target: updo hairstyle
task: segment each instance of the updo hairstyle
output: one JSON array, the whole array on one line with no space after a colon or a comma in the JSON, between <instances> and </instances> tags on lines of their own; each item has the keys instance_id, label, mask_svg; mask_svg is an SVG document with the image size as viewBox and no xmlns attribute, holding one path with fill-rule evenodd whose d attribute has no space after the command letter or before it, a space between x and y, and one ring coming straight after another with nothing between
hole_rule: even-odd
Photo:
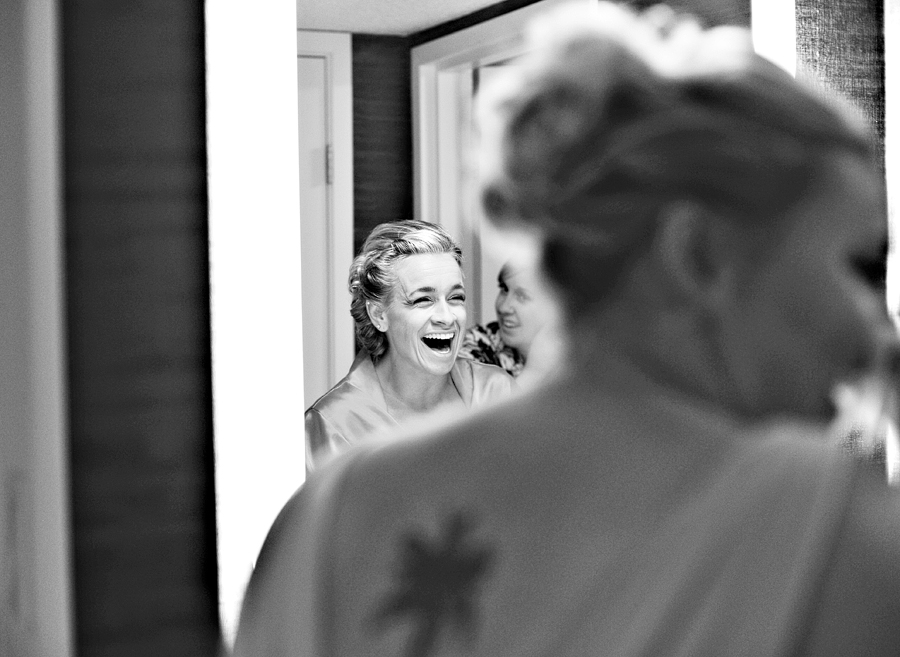
<instances>
[{"instance_id":1,"label":"updo hairstyle","mask_svg":"<svg viewBox=\"0 0 900 657\"><path fill-rule=\"evenodd\" d=\"M417 220L381 223L372 230L350 268L348 285L351 296L351 314L354 318L357 341L376 360L385 354L389 347L386 336L373 325L366 308L366 302L370 301L386 306L390 303L397 280L394 271L394 265L399 260L412 255L446 253L452 255L460 267L462 266L462 253L459 247L440 225Z\"/></svg>"},{"instance_id":2,"label":"updo hairstyle","mask_svg":"<svg viewBox=\"0 0 900 657\"><path fill-rule=\"evenodd\" d=\"M480 94L482 202L488 217L500 225L511 222L537 229L543 240L543 266L563 296L571 320L608 298L630 263L651 244L657 224L673 203L692 202L719 220L733 222L749 236L748 244L771 239L786 213L806 194L839 149L873 157L871 134L854 111L828 101L820 91L807 88L772 63L754 53L747 30L736 27L701 28L695 20L658 6L641 14L616 4L602 3L564 7L534 22L528 37L528 54L508 68L512 71Z\"/></svg>"}]
</instances>

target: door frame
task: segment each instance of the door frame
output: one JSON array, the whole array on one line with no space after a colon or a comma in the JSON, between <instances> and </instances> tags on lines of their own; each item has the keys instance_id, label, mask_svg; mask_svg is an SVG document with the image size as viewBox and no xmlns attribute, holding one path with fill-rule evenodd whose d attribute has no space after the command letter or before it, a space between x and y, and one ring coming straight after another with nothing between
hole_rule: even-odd
<instances>
[{"instance_id":1,"label":"door frame","mask_svg":"<svg viewBox=\"0 0 900 657\"><path fill-rule=\"evenodd\" d=\"M495 288L494 280L483 280L485 273L481 271L483 239L480 208L473 189L470 163L465 155L471 147L469 133L463 126L470 125L473 113L472 92L472 70L517 56L525 50L521 32L532 18L556 5L571 4L571 0L542 0L533 4L411 48L411 72L413 140L414 214L415 218L442 224L457 241L465 254L463 267L469 301L469 324L482 323L492 319L493 298L486 298L486 291ZM587 4L596 0L579 0Z\"/></svg>"},{"instance_id":2,"label":"door frame","mask_svg":"<svg viewBox=\"0 0 900 657\"><path fill-rule=\"evenodd\" d=\"M461 127L472 117L472 103L460 100L472 94L471 75L473 68L497 63L523 53L522 32L532 18L557 5L568 4L567 0L543 0L415 47L411 50L411 69L413 133L414 217L442 224L458 241L466 257L464 268L471 305L470 323L480 323L492 318L492 300L484 297L494 287L493 280L484 280L481 269L483 236L480 207L474 194L470 166L463 155L470 146ZM751 0L753 21L752 32L756 50L793 73L796 67L796 31L792 0ZM591 4L596 0L581 0Z\"/></svg>"}]
</instances>

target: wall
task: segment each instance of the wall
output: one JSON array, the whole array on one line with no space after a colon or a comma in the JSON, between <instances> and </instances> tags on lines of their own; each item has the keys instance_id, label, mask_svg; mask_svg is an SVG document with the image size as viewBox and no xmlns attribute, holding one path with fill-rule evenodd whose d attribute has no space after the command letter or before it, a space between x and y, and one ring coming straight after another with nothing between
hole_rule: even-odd
<instances>
[{"instance_id":1,"label":"wall","mask_svg":"<svg viewBox=\"0 0 900 657\"><path fill-rule=\"evenodd\" d=\"M100 3L89 0L62 2L65 188L68 312L74 576L77 650L79 655L146 657L212 654L218 640L212 451L202 4L163 0L151 3Z\"/></svg>"},{"instance_id":2,"label":"wall","mask_svg":"<svg viewBox=\"0 0 900 657\"><path fill-rule=\"evenodd\" d=\"M883 2L879 0L796 0L799 75L809 75L850 99L853 103L875 127L883 163L885 99L884 76L885 72Z\"/></svg>"},{"instance_id":3,"label":"wall","mask_svg":"<svg viewBox=\"0 0 900 657\"><path fill-rule=\"evenodd\" d=\"M3 3L0 13L0 143L0 259L0 290L3 294L0 315L0 411L0 586L0 654L23 655L32 654L25 640L32 628L25 621L30 603L28 593L33 587L33 567L27 556L34 545L33 530L29 518L27 491L33 476L30 465L28 380L29 376L28 339L28 278L22 274L28 271L27 179L26 174L26 99L24 60L25 46L22 31L24 9L20 2Z\"/></svg>"},{"instance_id":4,"label":"wall","mask_svg":"<svg viewBox=\"0 0 900 657\"><path fill-rule=\"evenodd\" d=\"M71 654L71 624L68 528L68 503L61 274L58 98L56 6L51 0L9 0L0 4L0 235L0 467L0 655L7 657L65 657Z\"/></svg>"},{"instance_id":5,"label":"wall","mask_svg":"<svg viewBox=\"0 0 900 657\"><path fill-rule=\"evenodd\" d=\"M373 227L382 222L412 218L412 136L410 62L410 42L404 37L353 34L352 39L354 208L354 250L355 254Z\"/></svg>"},{"instance_id":6,"label":"wall","mask_svg":"<svg viewBox=\"0 0 900 657\"><path fill-rule=\"evenodd\" d=\"M304 389L303 331L301 289L302 269L300 187L296 5L288 2L257 3L250 12L241 1L206 2L205 13L208 227L210 262L216 494L220 608L224 638L230 642L244 589L267 531L284 504L304 479L303 409Z\"/></svg>"}]
</instances>

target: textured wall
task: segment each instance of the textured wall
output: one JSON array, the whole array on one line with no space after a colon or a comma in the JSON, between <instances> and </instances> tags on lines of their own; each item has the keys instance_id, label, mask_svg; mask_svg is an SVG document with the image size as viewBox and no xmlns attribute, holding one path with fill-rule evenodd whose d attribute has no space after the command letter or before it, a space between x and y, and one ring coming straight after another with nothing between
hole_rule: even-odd
<instances>
[{"instance_id":1,"label":"textured wall","mask_svg":"<svg viewBox=\"0 0 900 657\"><path fill-rule=\"evenodd\" d=\"M352 40L354 183L354 249L356 253L372 228L379 223L412 218L413 207L412 134L410 67L410 42L404 37L379 36L354 34Z\"/></svg>"},{"instance_id":2,"label":"textured wall","mask_svg":"<svg viewBox=\"0 0 900 657\"><path fill-rule=\"evenodd\" d=\"M97 657L168 657L212 654L217 641L206 204L203 36L202 4L163 0L150 3L104 3L91 0L62 2L65 193L68 307L74 577L78 655Z\"/></svg>"},{"instance_id":3,"label":"textured wall","mask_svg":"<svg viewBox=\"0 0 900 657\"><path fill-rule=\"evenodd\" d=\"M851 100L875 126L883 152L884 126L884 73L883 0L796 0L798 59L799 69Z\"/></svg>"}]
</instances>

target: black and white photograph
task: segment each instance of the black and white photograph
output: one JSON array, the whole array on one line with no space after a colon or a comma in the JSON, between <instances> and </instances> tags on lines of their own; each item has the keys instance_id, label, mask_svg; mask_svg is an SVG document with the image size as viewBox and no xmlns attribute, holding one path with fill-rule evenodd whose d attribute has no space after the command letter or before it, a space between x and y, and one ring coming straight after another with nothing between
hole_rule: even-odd
<instances>
[{"instance_id":1,"label":"black and white photograph","mask_svg":"<svg viewBox=\"0 0 900 657\"><path fill-rule=\"evenodd\" d=\"M1 0L0 22L0 657L897 657L900 649L900 0L137 0Z\"/></svg>"}]
</instances>

